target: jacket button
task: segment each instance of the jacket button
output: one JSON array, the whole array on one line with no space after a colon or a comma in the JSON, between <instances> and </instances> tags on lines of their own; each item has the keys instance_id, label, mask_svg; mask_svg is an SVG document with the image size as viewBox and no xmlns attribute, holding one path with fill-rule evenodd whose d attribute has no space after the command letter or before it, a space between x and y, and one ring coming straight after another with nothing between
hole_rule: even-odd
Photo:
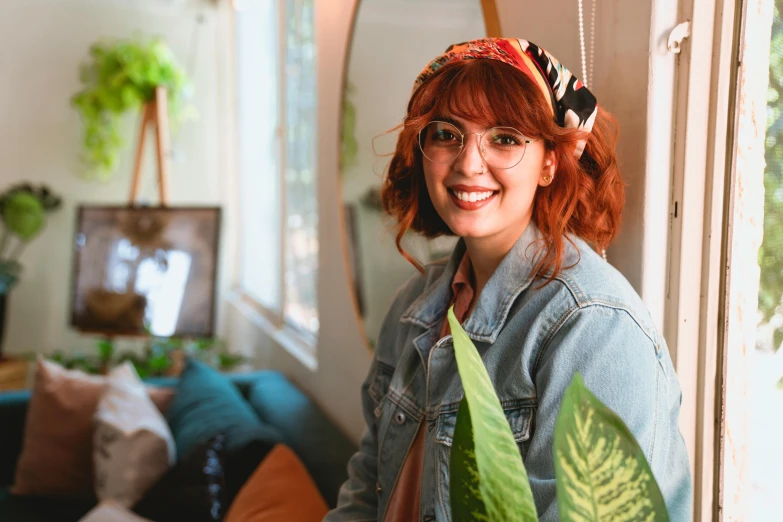
<instances>
[{"instance_id":1,"label":"jacket button","mask_svg":"<svg viewBox=\"0 0 783 522\"><path fill-rule=\"evenodd\" d=\"M395 422L400 425L404 423L406 421L406 417L404 413L402 412L397 412L395 416Z\"/></svg>"},{"instance_id":2,"label":"jacket button","mask_svg":"<svg viewBox=\"0 0 783 522\"><path fill-rule=\"evenodd\" d=\"M380 483L376 483L376 493L380 494L382 490Z\"/></svg>"}]
</instances>

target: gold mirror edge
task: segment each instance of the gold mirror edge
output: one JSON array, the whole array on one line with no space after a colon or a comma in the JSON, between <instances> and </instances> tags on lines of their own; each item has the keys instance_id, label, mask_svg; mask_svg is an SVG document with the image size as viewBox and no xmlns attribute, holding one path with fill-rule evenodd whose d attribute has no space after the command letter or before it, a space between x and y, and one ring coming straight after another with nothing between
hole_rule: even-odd
<instances>
[{"instance_id":1,"label":"gold mirror edge","mask_svg":"<svg viewBox=\"0 0 783 522\"><path fill-rule=\"evenodd\" d=\"M493 38L497 38L501 37L501 30L497 7L495 0L481 0L482 9L483 13L487 37Z\"/></svg>"},{"instance_id":2,"label":"gold mirror edge","mask_svg":"<svg viewBox=\"0 0 783 522\"><path fill-rule=\"evenodd\" d=\"M342 238L342 253L345 275L350 287L349 292L353 305L352 310L366 349L372 354L374 353L363 319L360 314L356 283L353 279L350 256L350 238L348 237L342 179L343 174L342 159L342 137L338 142L338 163L336 171L338 177L337 182L339 186L337 198L340 227L340 234ZM342 108L344 103L348 79L348 72L358 16L362 0L355 0L352 10L349 33L343 58L343 65L340 98L340 107L338 121L338 136L342 136L344 112Z\"/></svg>"}]
</instances>

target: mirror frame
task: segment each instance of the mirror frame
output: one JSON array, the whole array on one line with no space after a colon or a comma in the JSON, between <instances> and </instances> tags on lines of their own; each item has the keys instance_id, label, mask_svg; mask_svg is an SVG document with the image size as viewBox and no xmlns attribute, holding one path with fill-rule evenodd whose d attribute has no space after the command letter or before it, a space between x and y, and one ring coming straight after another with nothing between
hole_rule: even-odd
<instances>
[{"instance_id":1,"label":"mirror frame","mask_svg":"<svg viewBox=\"0 0 783 522\"><path fill-rule=\"evenodd\" d=\"M350 244L346 228L348 224L346 220L342 184L338 193L337 203L339 207L338 211L341 228L340 233L342 240L343 264L349 286L353 286L349 290L351 300L353 304L353 313L366 348L369 352L374 353L369 340L363 319L359 312L359 297L356 291L356 285L352 278ZM355 0L351 16L350 30L344 54L341 86L340 107L344 103L344 99L352 48L359 11L363 0ZM480 0L484 21L486 37L501 37L501 30L497 7L495 0ZM343 124L343 111L339 110L337 133L341 135ZM341 184L342 166L338 164L337 172L338 176L337 183ZM338 146L342 147L342 142L340 138Z\"/></svg>"}]
</instances>

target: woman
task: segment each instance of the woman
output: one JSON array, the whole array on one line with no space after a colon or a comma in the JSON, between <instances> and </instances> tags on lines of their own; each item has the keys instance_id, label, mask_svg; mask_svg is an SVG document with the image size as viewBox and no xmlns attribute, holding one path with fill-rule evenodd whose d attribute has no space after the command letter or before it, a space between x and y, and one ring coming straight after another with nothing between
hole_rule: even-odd
<instances>
[{"instance_id":1,"label":"woman","mask_svg":"<svg viewBox=\"0 0 783 522\"><path fill-rule=\"evenodd\" d=\"M591 390L626 422L644 451L659 484L673 521L691 520L690 479L685 445L677 426L681 392L663 337L657 332L642 301L627 281L600 256L617 234L625 193L616 161L616 128L614 119L597 105L594 96L556 59L527 40L483 39L453 46L429 64L416 81L382 193L385 210L399 221L397 244L400 252L422 272L400 289L382 327L371 369L361 391L367 431L349 465L349 478L341 490L337 508L325 517L327 522L378 520L384 521L449 520L449 455L458 405L463 396L445 314L450 306L481 354L522 454L541 521L558 521L552 452L554 426L563 393L577 370ZM447 233L461 237L449 261L420 267L399 244L408 229L433 237Z\"/></svg>"}]
</instances>

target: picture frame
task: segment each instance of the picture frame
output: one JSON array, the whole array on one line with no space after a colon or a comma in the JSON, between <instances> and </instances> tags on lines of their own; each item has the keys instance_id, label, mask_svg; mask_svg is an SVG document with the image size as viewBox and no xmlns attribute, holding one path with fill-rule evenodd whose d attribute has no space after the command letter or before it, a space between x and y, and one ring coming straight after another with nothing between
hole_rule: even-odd
<instances>
[{"instance_id":1,"label":"picture frame","mask_svg":"<svg viewBox=\"0 0 783 522\"><path fill-rule=\"evenodd\" d=\"M220 207L155 207L82 205L77 209L72 274L72 291L70 307L70 325L81 332L112 336L143 336L204 338L213 336L221 211Z\"/></svg>"}]
</instances>

